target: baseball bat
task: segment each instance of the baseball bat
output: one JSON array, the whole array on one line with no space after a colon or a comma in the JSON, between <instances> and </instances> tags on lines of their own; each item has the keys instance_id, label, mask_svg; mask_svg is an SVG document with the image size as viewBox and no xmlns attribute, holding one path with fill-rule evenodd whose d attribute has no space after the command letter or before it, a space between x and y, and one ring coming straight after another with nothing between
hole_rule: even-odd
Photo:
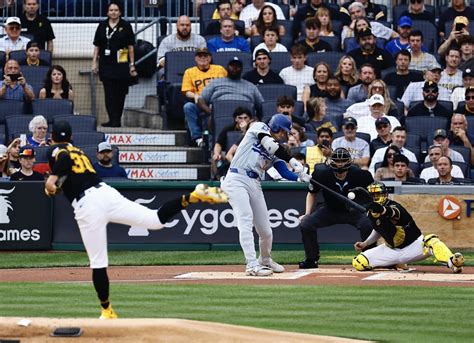
<instances>
[{"instance_id":1,"label":"baseball bat","mask_svg":"<svg viewBox=\"0 0 474 343\"><path fill-rule=\"evenodd\" d=\"M336 192L323 184L320 183L313 178L311 178L311 181L323 189L327 191L333 195L346 204L359 211L363 213L367 212L366 208L348 198L342 194Z\"/></svg>"}]
</instances>

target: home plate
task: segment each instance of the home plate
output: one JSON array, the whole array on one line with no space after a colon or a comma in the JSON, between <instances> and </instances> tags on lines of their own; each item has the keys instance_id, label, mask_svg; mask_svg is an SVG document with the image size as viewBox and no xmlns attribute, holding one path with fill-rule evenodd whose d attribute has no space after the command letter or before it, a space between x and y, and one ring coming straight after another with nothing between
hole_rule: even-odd
<instances>
[{"instance_id":1,"label":"home plate","mask_svg":"<svg viewBox=\"0 0 474 343\"><path fill-rule=\"evenodd\" d=\"M442 282L474 282L474 274L451 274L445 273L441 274L433 273L397 273L383 272L365 278L362 280L377 281L419 281Z\"/></svg>"},{"instance_id":2,"label":"home plate","mask_svg":"<svg viewBox=\"0 0 474 343\"><path fill-rule=\"evenodd\" d=\"M196 280L229 279L245 279L254 278L263 279L268 278L268 279L291 280L298 279L313 273L312 271L299 271L295 272L274 273L273 275L265 277L259 277L249 276L244 273L246 272L192 272L178 275L173 278L177 279L189 279Z\"/></svg>"}]
</instances>

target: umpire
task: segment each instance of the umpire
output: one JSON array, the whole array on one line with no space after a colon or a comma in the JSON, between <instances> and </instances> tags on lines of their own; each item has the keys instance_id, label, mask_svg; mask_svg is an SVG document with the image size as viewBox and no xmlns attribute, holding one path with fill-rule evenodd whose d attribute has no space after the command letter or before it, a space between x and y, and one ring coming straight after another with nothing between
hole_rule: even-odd
<instances>
[{"instance_id":1,"label":"umpire","mask_svg":"<svg viewBox=\"0 0 474 343\"><path fill-rule=\"evenodd\" d=\"M369 236L372 230L372 226L370 221L364 213L361 213L354 209L348 208L347 205L330 192L326 190L322 189L325 202L313 212L312 211L316 198L316 193L321 189L316 183L311 182L309 186L309 191L306 198L306 210L304 215L300 217L301 221L300 228L305 251L306 258L298 264L300 269L318 268L320 252L317 234L317 229L337 224L350 224L356 227L360 232L361 238L364 240ZM327 164L320 164L315 167L312 177L314 180L326 186L335 192L347 196L349 190L359 186L365 188L373 182L373 178L370 172L363 170L352 164L352 159L349 151L344 148L338 148L333 151Z\"/></svg>"}]
</instances>

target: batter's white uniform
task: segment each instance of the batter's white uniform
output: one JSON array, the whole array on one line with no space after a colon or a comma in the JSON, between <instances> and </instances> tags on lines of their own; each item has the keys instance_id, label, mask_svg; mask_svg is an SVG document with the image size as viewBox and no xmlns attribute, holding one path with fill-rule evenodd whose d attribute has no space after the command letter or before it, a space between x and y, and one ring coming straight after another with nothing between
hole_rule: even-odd
<instances>
[{"instance_id":1,"label":"batter's white uniform","mask_svg":"<svg viewBox=\"0 0 474 343\"><path fill-rule=\"evenodd\" d=\"M270 155L260 143L258 137L259 133L270 134L270 129L265 123L257 122L252 125L246 133L238 148L234 157L230 165L229 170L222 184L222 188L227 194L235 216L239 233L239 240L246 260L247 266L253 268L259 264L257 260L254 242L253 229L253 224L259 237L260 256L264 262L271 258L272 241L273 237L266 204L260 182L266 170L271 167L274 163L280 160L276 157Z\"/></svg>"}]
</instances>

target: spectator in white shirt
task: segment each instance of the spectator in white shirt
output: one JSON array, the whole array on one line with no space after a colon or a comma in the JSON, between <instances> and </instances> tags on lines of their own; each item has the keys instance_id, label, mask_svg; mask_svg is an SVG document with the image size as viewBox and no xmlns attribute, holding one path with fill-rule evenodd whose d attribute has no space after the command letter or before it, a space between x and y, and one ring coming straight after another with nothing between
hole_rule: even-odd
<instances>
[{"instance_id":1,"label":"spectator in white shirt","mask_svg":"<svg viewBox=\"0 0 474 343\"><path fill-rule=\"evenodd\" d=\"M5 31L6 35L0 39L0 51L4 51L8 55L10 51L25 50L27 44L31 39L21 36L21 20L17 17L8 17L5 23Z\"/></svg>"},{"instance_id":2,"label":"spectator in white shirt","mask_svg":"<svg viewBox=\"0 0 474 343\"><path fill-rule=\"evenodd\" d=\"M283 79L284 83L289 85L293 85L297 87L297 100L301 100L302 98L304 87L307 86L313 85L315 82L313 78L313 68L305 65L306 59L306 50L302 45L295 44L291 49L291 61L292 65L281 70L279 76Z\"/></svg>"},{"instance_id":3,"label":"spectator in white shirt","mask_svg":"<svg viewBox=\"0 0 474 343\"><path fill-rule=\"evenodd\" d=\"M286 47L280 43L278 43L279 36L278 33L277 28L271 27L270 28L266 28L263 33L263 42L256 46L253 53L253 59L254 61L256 56L256 52L260 50L260 49L264 49L270 52L270 53L275 52L286 52L288 51Z\"/></svg>"},{"instance_id":4,"label":"spectator in white shirt","mask_svg":"<svg viewBox=\"0 0 474 343\"><path fill-rule=\"evenodd\" d=\"M432 164L432 166L424 168L421 172L420 177L426 181L430 179L435 178L439 176L438 172L436 168L437 162L442 155L443 157L443 148L439 145L431 145L428 150L428 156L429 160ZM453 168L451 172L453 177L464 178L464 175L461 169L457 165L453 165Z\"/></svg>"},{"instance_id":5,"label":"spectator in white shirt","mask_svg":"<svg viewBox=\"0 0 474 343\"><path fill-rule=\"evenodd\" d=\"M390 121L390 126L395 127L400 126L398 119L392 116L386 116L384 113L384 107L385 101L383 96L379 94L374 94L369 98L368 102L369 106L370 114L359 118L358 120L359 124L359 132L362 132L370 134L372 140L376 138L378 134L376 130L375 123L378 118L385 117Z\"/></svg>"},{"instance_id":6,"label":"spectator in white shirt","mask_svg":"<svg viewBox=\"0 0 474 343\"><path fill-rule=\"evenodd\" d=\"M266 5L272 6L276 12L276 16L278 20L284 20L286 19L280 7L277 5L270 2L266 2L262 0L252 0L252 4L250 4L244 7L240 14L239 19L245 23L245 28L250 30L253 21L257 20L261 10Z\"/></svg>"},{"instance_id":7,"label":"spectator in white shirt","mask_svg":"<svg viewBox=\"0 0 474 343\"><path fill-rule=\"evenodd\" d=\"M414 163L418 163L417 158L413 152L404 147L406 142L406 137L407 133L405 128L401 126L393 128L392 135L392 145L398 146L400 153L407 157L409 161ZM386 151L388 147L384 147L376 150L373 156L370 165L369 170L374 176L375 169L375 165L380 162L382 162Z\"/></svg>"},{"instance_id":8,"label":"spectator in white shirt","mask_svg":"<svg viewBox=\"0 0 474 343\"><path fill-rule=\"evenodd\" d=\"M461 62L461 51L457 48L448 48L445 58L446 64L446 68L442 71L440 80L439 81L439 86L446 88L451 94L455 87L463 87L462 71L457 68Z\"/></svg>"}]
</instances>

